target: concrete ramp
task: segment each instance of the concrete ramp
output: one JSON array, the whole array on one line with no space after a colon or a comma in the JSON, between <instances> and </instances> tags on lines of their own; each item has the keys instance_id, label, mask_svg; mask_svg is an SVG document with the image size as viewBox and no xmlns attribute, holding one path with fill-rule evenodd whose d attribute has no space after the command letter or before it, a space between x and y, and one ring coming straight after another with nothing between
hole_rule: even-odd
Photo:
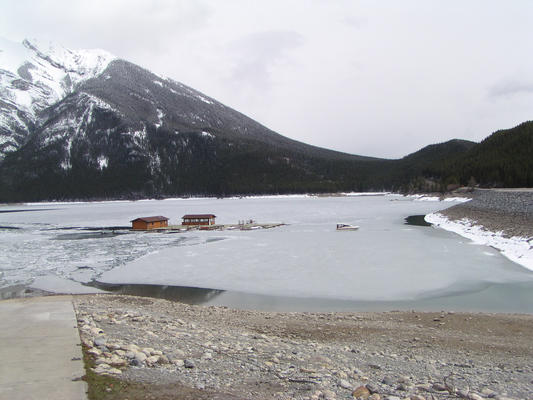
<instances>
[{"instance_id":1,"label":"concrete ramp","mask_svg":"<svg viewBox=\"0 0 533 400\"><path fill-rule=\"evenodd\" d=\"M15 299L0 301L0 400L43 400L47 399L62 400L86 400L87 384L79 379L85 375L79 334L71 296L50 296L46 297Z\"/></svg>"}]
</instances>

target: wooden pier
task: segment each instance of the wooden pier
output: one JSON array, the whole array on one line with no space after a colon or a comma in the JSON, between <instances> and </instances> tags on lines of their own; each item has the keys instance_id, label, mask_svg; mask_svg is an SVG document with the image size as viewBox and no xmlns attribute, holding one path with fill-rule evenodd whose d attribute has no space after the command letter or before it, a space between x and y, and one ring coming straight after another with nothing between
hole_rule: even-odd
<instances>
[{"instance_id":1,"label":"wooden pier","mask_svg":"<svg viewBox=\"0 0 533 400\"><path fill-rule=\"evenodd\" d=\"M199 225L170 225L167 227L157 229L157 231L162 232L184 232L193 230L208 231L206 230L213 231L238 230L248 230L269 229L282 226L287 224L281 223L261 223L254 222L250 223L228 224Z\"/></svg>"}]
</instances>

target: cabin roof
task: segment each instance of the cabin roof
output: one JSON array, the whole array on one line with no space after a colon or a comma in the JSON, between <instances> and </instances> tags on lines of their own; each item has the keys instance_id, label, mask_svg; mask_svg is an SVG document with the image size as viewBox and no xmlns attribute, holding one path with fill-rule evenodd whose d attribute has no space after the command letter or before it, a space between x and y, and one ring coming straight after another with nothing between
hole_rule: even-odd
<instances>
[{"instance_id":1,"label":"cabin roof","mask_svg":"<svg viewBox=\"0 0 533 400\"><path fill-rule=\"evenodd\" d=\"M213 218L217 217L213 214L188 214L181 217L184 219L194 219L209 218Z\"/></svg>"},{"instance_id":2,"label":"cabin roof","mask_svg":"<svg viewBox=\"0 0 533 400\"><path fill-rule=\"evenodd\" d=\"M142 217L129 221L132 222L138 221L149 222L167 221L170 219L163 216L152 216L148 217Z\"/></svg>"}]
</instances>

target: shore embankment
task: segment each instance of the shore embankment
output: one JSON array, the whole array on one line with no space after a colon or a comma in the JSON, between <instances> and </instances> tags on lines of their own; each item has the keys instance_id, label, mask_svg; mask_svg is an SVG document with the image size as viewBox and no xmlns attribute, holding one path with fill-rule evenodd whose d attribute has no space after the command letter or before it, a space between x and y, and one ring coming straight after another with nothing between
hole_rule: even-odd
<instances>
[{"instance_id":1,"label":"shore embankment","mask_svg":"<svg viewBox=\"0 0 533 400\"><path fill-rule=\"evenodd\" d=\"M470 193L471 201L465 202L435 213L425 216L427 221L441 228L455 232L478 243L493 247L501 251L503 255L529 269L533 270L533 189L476 189Z\"/></svg>"},{"instance_id":2,"label":"shore embankment","mask_svg":"<svg viewBox=\"0 0 533 400\"><path fill-rule=\"evenodd\" d=\"M530 399L533 392L533 315L481 314L444 312L430 313L408 312L363 313L286 313L234 310L223 307L202 307L157 299L129 296L93 295L75 297L74 303L83 344L95 360L97 372L142 385L148 399L342 399L367 398L375 400L482 399ZM123 398L133 398L132 393L124 391Z\"/></svg>"},{"instance_id":3,"label":"shore embankment","mask_svg":"<svg viewBox=\"0 0 533 400\"><path fill-rule=\"evenodd\" d=\"M483 226L490 231L497 232L501 231L507 237L529 237L533 238L533 189L476 189L471 194L472 200L468 202L462 203L440 212L452 220L458 220L463 218L467 218Z\"/></svg>"}]
</instances>

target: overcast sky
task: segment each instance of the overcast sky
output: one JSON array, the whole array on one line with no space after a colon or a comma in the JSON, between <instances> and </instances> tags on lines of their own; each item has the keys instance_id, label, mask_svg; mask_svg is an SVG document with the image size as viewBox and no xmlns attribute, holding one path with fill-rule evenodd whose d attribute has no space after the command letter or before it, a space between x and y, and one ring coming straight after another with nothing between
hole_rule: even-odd
<instances>
[{"instance_id":1,"label":"overcast sky","mask_svg":"<svg viewBox=\"0 0 533 400\"><path fill-rule=\"evenodd\" d=\"M311 144L356 154L393 158L398 158L429 144L459 138L479 141L496 130L511 127L533 118L533 1L447 0L391 1L321 0L161 0L93 0L89 1L3 0L0 6L0 36L17 42L27 37L54 41L70 48L101 48L159 74L175 79L221 101L285 136Z\"/></svg>"}]
</instances>

